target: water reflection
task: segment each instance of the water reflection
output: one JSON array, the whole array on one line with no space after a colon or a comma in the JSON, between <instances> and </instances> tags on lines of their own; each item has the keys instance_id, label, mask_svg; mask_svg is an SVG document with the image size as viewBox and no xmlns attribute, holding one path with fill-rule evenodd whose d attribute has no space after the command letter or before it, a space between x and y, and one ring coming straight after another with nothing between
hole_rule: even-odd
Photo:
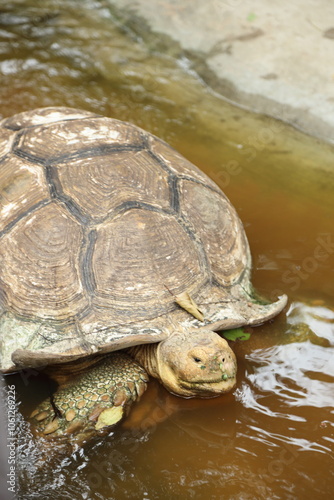
<instances>
[{"instance_id":1,"label":"water reflection","mask_svg":"<svg viewBox=\"0 0 334 500\"><path fill-rule=\"evenodd\" d=\"M256 351L245 359L252 363L254 373L248 375L249 379L258 390L270 392L283 399L288 407L308 405L318 407L330 407L333 402L333 387L334 367L332 362L333 358L333 350L315 345L308 341L301 343L294 343L281 346L277 346L261 351Z\"/></svg>"}]
</instances>

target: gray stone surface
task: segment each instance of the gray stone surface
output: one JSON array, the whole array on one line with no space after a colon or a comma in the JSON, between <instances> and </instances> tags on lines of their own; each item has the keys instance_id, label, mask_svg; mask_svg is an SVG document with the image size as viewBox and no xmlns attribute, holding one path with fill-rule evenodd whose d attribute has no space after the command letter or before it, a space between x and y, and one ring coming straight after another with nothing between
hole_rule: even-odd
<instances>
[{"instance_id":1,"label":"gray stone surface","mask_svg":"<svg viewBox=\"0 0 334 500\"><path fill-rule=\"evenodd\" d=\"M163 34L164 43L178 44L179 50L178 56L186 55L193 67L208 85L225 97L249 109L276 117L288 122L308 133L334 143L334 2L330 0L285 0L274 2L263 0L111 0L108 1L123 12L122 21L136 27L145 39L145 30L151 32L150 42L158 44Z\"/></svg>"}]
</instances>

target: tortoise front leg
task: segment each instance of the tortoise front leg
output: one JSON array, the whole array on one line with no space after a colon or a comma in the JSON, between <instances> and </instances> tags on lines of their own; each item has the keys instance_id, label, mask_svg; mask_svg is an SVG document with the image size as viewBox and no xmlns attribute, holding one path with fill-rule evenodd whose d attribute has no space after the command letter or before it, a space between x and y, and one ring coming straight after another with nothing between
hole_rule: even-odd
<instances>
[{"instance_id":1,"label":"tortoise front leg","mask_svg":"<svg viewBox=\"0 0 334 500\"><path fill-rule=\"evenodd\" d=\"M66 437L70 440L80 444L97 434L105 433L128 413L131 404L143 394L147 386L148 376L144 369L132 358L126 354L117 352L111 354L104 358L94 366L86 368L85 372L79 375L73 380L59 387L55 394L41 403L33 412L30 417L35 435L49 438Z\"/></svg>"}]
</instances>

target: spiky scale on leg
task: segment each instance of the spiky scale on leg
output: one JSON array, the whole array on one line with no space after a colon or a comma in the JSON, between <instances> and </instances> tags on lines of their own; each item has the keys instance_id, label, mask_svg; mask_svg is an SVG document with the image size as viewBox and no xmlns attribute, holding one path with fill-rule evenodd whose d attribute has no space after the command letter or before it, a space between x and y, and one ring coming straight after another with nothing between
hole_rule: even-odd
<instances>
[{"instance_id":1,"label":"spiky scale on leg","mask_svg":"<svg viewBox=\"0 0 334 500\"><path fill-rule=\"evenodd\" d=\"M144 369L132 358L128 354L116 352L109 355L90 368L78 375L72 380L61 386L51 398L44 400L32 414L30 418L36 434L49 438L54 438L69 435L73 441L81 443L95 434L104 432L121 420L127 414L132 403L138 399L146 389L146 385L148 381L148 376Z\"/></svg>"}]
</instances>

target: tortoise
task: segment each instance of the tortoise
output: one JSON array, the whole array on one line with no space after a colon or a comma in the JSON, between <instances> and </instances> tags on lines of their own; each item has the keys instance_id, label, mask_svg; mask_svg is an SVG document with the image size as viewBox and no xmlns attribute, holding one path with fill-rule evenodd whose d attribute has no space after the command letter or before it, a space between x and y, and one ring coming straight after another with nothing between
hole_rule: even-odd
<instances>
[{"instance_id":1,"label":"tortoise","mask_svg":"<svg viewBox=\"0 0 334 500\"><path fill-rule=\"evenodd\" d=\"M63 107L49 107L21 113L0 122L0 303L1 369L4 374L24 369L44 368L59 384L58 390L32 413L31 421L42 436L87 436L101 432L122 418L145 390L149 375L158 379L170 392L183 397L214 397L234 388L236 381L236 358L227 341L215 332L247 325L258 325L276 316L286 305L287 298L283 295L273 304L256 299L250 280L251 254L243 226L234 208L220 189L211 179L162 140L132 124L85 111Z\"/></svg>"}]
</instances>

